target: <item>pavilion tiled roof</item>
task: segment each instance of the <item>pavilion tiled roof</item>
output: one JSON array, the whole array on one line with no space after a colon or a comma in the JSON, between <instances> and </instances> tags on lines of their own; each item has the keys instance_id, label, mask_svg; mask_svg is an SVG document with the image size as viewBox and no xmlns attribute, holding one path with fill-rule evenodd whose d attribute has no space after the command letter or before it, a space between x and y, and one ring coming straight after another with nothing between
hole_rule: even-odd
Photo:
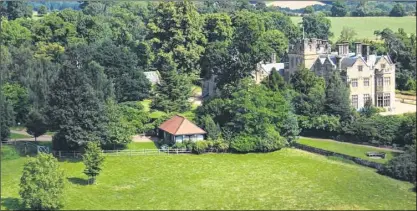
<instances>
[{"instance_id":1,"label":"pavilion tiled roof","mask_svg":"<svg viewBox=\"0 0 417 211\"><path fill-rule=\"evenodd\" d=\"M188 120L184 117L177 115L175 115L175 116L169 119L162 123L159 127L159 129L163 130L173 135L181 135L202 134L206 134L206 132Z\"/></svg>"}]
</instances>

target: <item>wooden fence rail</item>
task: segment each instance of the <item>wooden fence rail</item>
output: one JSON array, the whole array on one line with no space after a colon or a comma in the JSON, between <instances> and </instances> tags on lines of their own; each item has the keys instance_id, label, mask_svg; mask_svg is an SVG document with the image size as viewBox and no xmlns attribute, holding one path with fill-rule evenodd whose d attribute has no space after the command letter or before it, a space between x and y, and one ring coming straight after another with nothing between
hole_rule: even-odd
<instances>
[{"instance_id":1,"label":"wooden fence rail","mask_svg":"<svg viewBox=\"0 0 417 211\"><path fill-rule=\"evenodd\" d=\"M128 156L147 155L173 155L188 154L192 153L190 150L182 149L140 149L138 150L102 150L102 153L106 156ZM83 153L79 151L53 151L53 155L60 158L67 158L69 157L74 158L81 158Z\"/></svg>"}]
</instances>

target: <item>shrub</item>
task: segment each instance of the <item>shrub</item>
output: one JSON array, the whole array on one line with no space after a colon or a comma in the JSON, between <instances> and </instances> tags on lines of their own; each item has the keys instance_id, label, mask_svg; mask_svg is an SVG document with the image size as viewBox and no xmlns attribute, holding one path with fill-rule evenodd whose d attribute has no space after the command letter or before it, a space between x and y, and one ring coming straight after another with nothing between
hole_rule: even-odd
<instances>
[{"instance_id":1,"label":"shrub","mask_svg":"<svg viewBox=\"0 0 417 211\"><path fill-rule=\"evenodd\" d=\"M212 150L216 149L214 147L214 142L210 140L208 140L204 142L208 143L207 144L207 149Z\"/></svg>"},{"instance_id":2,"label":"shrub","mask_svg":"<svg viewBox=\"0 0 417 211\"><path fill-rule=\"evenodd\" d=\"M402 154L396 157L395 157L386 164L380 169L378 171L379 173L398 179L411 182L414 183L416 182L416 152L415 145L412 147L408 147L406 151Z\"/></svg>"},{"instance_id":3,"label":"shrub","mask_svg":"<svg viewBox=\"0 0 417 211\"><path fill-rule=\"evenodd\" d=\"M204 153L208 146L206 141L198 141L194 143L192 149L193 152L197 154L199 154Z\"/></svg>"},{"instance_id":4,"label":"shrub","mask_svg":"<svg viewBox=\"0 0 417 211\"><path fill-rule=\"evenodd\" d=\"M219 144L217 148L218 151L222 152L226 152L229 148L229 144L224 142L223 142Z\"/></svg>"},{"instance_id":5,"label":"shrub","mask_svg":"<svg viewBox=\"0 0 417 211\"><path fill-rule=\"evenodd\" d=\"M265 128L264 136L263 137L258 139L256 143L257 148L256 149L257 151L266 152L274 151L282 148L289 144L288 143L284 137L280 136L279 132L274 129L274 128L270 126Z\"/></svg>"},{"instance_id":6,"label":"shrub","mask_svg":"<svg viewBox=\"0 0 417 211\"><path fill-rule=\"evenodd\" d=\"M225 140L221 138L213 142L213 149L217 152L224 152L228 150L229 148L229 144L225 142Z\"/></svg>"},{"instance_id":7,"label":"shrub","mask_svg":"<svg viewBox=\"0 0 417 211\"><path fill-rule=\"evenodd\" d=\"M186 148L186 144L178 142L174 144L172 148L177 149L185 149Z\"/></svg>"},{"instance_id":8,"label":"shrub","mask_svg":"<svg viewBox=\"0 0 417 211\"><path fill-rule=\"evenodd\" d=\"M253 137L242 135L238 135L240 136L235 137L231 142L230 148L234 151L243 153L255 151L256 147L255 141L255 137Z\"/></svg>"},{"instance_id":9,"label":"shrub","mask_svg":"<svg viewBox=\"0 0 417 211\"><path fill-rule=\"evenodd\" d=\"M20 157L19 152L13 147L5 145L4 144L1 148L1 159L4 160L11 160L16 159Z\"/></svg>"},{"instance_id":10,"label":"shrub","mask_svg":"<svg viewBox=\"0 0 417 211\"><path fill-rule=\"evenodd\" d=\"M56 210L63 206L63 197L62 197L64 186L64 176L62 171L60 170L58 161L50 154L41 153L35 158L31 158L24 166L23 173L20 182L20 189L19 193L23 201L24 206L31 209L48 210Z\"/></svg>"}]
</instances>

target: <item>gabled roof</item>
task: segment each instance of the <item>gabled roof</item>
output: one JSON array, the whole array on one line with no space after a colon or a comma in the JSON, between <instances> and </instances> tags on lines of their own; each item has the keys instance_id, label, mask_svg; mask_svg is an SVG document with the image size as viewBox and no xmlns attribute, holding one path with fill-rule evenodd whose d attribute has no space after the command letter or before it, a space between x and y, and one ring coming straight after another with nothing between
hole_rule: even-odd
<instances>
[{"instance_id":1,"label":"gabled roof","mask_svg":"<svg viewBox=\"0 0 417 211\"><path fill-rule=\"evenodd\" d=\"M159 129L163 130L173 135L181 135L202 134L206 134L206 132L188 120L184 117L177 115L175 115L175 116L169 119L162 123L159 127Z\"/></svg>"},{"instance_id":2,"label":"gabled roof","mask_svg":"<svg viewBox=\"0 0 417 211\"><path fill-rule=\"evenodd\" d=\"M259 63L260 68L266 73L269 75L270 74L272 69L274 68L279 72L284 69L284 63L261 63L263 62Z\"/></svg>"}]
</instances>

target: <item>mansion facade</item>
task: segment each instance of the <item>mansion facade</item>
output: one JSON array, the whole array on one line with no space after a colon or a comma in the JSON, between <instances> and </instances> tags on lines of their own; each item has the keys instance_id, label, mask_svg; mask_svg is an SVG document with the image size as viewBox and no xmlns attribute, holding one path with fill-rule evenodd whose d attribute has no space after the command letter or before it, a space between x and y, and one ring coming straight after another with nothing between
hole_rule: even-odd
<instances>
[{"instance_id":1,"label":"mansion facade","mask_svg":"<svg viewBox=\"0 0 417 211\"><path fill-rule=\"evenodd\" d=\"M337 52L331 52L331 45L325 40L310 38L302 39L288 48L288 63L276 63L274 54L270 63L266 63L262 62L258 64L252 75L256 83L260 83L264 78L268 76L273 69L277 70L286 80L289 80L292 74L302 65L314 72L318 75L326 78L330 75L331 71L339 71L344 79L350 87L350 98L352 107L358 110L363 107L367 101L371 101L374 106L385 108L390 111L395 110L395 65L388 55L379 55L371 54L369 45L356 42L354 52L350 52L348 43L342 43L337 45ZM216 75L203 81L203 100L218 93L215 81Z\"/></svg>"}]
</instances>

